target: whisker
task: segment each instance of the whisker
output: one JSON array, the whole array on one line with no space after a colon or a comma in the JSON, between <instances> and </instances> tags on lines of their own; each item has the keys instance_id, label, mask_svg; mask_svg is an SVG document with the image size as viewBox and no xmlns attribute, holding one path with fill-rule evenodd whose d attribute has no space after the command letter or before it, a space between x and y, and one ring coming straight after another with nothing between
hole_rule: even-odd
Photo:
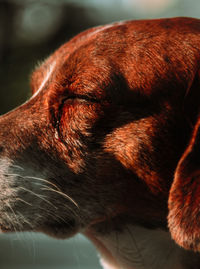
<instances>
[{"instance_id":1,"label":"whisker","mask_svg":"<svg viewBox=\"0 0 200 269\"><path fill-rule=\"evenodd\" d=\"M70 200L77 208L79 208L78 204L69 196L66 194L60 191L55 190L51 188L45 187L46 188L42 188L42 190L46 190L51 191L57 193L66 198L68 199L66 200Z\"/></svg>"},{"instance_id":2,"label":"whisker","mask_svg":"<svg viewBox=\"0 0 200 269\"><path fill-rule=\"evenodd\" d=\"M52 206L56 209L57 209L57 207L49 201L43 197L43 195L38 194L28 189L23 187L19 187L19 189L23 190L32 194L33 195L34 195L44 201Z\"/></svg>"},{"instance_id":3,"label":"whisker","mask_svg":"<svg viewBox=\"0 0 200 269\"><path fill-rule=\"evenodd\" d=\"M40 215L42 214L37 213L35 214L34 215L36 223L39 223L39 220L44 218L43 217L43 216ZM47 211L48 213L48 211L45 207L45 209L40 206L38 206L38 210L39 209L43 211L45 210L45 215Z\"/></svg>"},{"instance_id":4,"label":"whisker","mask_svg":"<svg viewBox=\"0 0 200 269\"><path fill-rule=\"evenodd\" d=\"M33 234L33 232L30 232L26 235L28 236L30 240L29 239L30 244L32 242L31 246L28 242L27 247L29 251L29 253L32 258L34 263L35 263L36 257L36 246Z\"/></svg>"},{"instance_id":5,"label":"whisker","mask_svg":"<svg viewBox=\"0 0 200 269\"><path fill-rule=\"evenodd\" d=\"M43 190L47 190L57 193L71 201L77 208L79 208L78 204L68 195L62 192L58 186L51 182L47 180L41 178L30 176L26 176L22 177L21 175L17 174L7 174L5 175L11 176L15 176L20 177L26 179L34 179L48 184L54 187L55 189L47 187L43 188ZM26 189L27 192L28 191L33 194L37 196L38 194L35 193L30 190ZM25 190L23 187L20 187L20 188ZM41 199L40 195L39 196ZM47 201L46 198L45 200ZM48 202L50 203L49 200ZM43 199L44 201L44 198Z\"/></svg>"},{"instance_id":6,"label":"whisker","mask_svg":"<svg viewBox=\"0 0 200 269\"><path fill-rule=\"evenodd\" d=\"M51 219L59 221L59 220L67 224L68 226L69 224L69 220L65 219L61 216L55 213L56 212L51 212L50 210L46 210L45 208L45 213L47 217L48 215L50 220ZM41 207L39 208L42 210L43 210ZM38 217L41 218L41 216Z\"/></svg>"},{"instance_id":7,"label":"whisker","mask_svg":"<svg viewBox=\"0 0 200 269\"><path fill-rule=\"evenodd\" d=\"M13 176L23 178L20 174L12 173L7 173L4 175L9 176Z\"/></svg>"},{"instance_id":8,"label":"whisker","mask_svg":"<svg viewBox=\"0 0 200 269\"><path fill-rule=\"evenodd\" d=\"M49 220L50 219L58 220L59 219L63 221L63 222L67 222L66 221L65 219L54 212L51 211L45 208L39 207L38 207L41 211L41 212L45 211L45 217L48 216L49 216ZM40 214L36 214L37 216L37 223L41 218L43 221L43 216Z\"/></svg>"},{"instance_id":9,"label":"whisker","mask_svg":"<svg viewBox=\"0 0 200 269\"><path fill-rule=\"evenodd\" d=\"M17 230L14 224L12 219L10 217L5 211L4 213L12 226L15 232L16 234L17 232Z\"/></svg>"},{"instance_id":10,"label":"whisker","mask_svg":"<svg viewBox=\"0 0 200 269\"><path fill-rule=\"evenodd\" d=\"M11 165L13 168L17 168L21 170L24 170L24 168L20 166L11 164Z\"/></svg>"},{"instance_id":11,"label":"whisker","mask_svg":"<svg viewBox=\"0 0 200 269\"><path fill-rule=\"evenodd\" d=\"M47 214L49 214L47 215L54 219L58 220L62 220L65 224L67 222L64 218L57 214L54 213L56 212L53 213L49 211Z\"/></svg>"},{"instance_id":12,"label":"whisker","mask_svg":"<svg viewBox=\"0 0 200 269\"><path fill-rule=\"evenodd\" d=\"M47 180L41 178L29 176L25 176L24 178L31 179L35 179L46 183L53 186L54 187L59 191L61 190L59 189L58 186L51 182Z\"/></svg>"},{"instance_id":13,"label":"whisker","mask_svg":"<svg viewBox=\"0 0 200 269\"><path fill-rule=\"evenodd\" d=\"M19 230L21 230L21 225L16 215L16 214L13 209L11 205L7 202L6 203L6 204L10 209L13 214L16 221L16 223L18 226ZM7 217L9 217L8 214ZM13 221L12 224L13 226ZM15 230L16 232L16 229Z\"/></svg>"},{"instance_id":14,"label":"whisker","mask_svg":"<svg viewBox=\"0 0 200 269\"><path fill-rule=\"evenodd\" d=\"M24 215L22 215L18 210L17 212L21 217L21 221L28 224L32 229L33 227L32 223L28 221Z\"/></svg>"},{"instance_id":15,"label":"whisker","mask_svg":"<svg viewBox=\"0 0 200 269\"><path fill-rule=\"evenodd\" d=\"M28 202L23 199L16 197L18 198L15 198L16 201L20 201L30 206L32 206L32 204Z\"/></svg>"}]
</instances>

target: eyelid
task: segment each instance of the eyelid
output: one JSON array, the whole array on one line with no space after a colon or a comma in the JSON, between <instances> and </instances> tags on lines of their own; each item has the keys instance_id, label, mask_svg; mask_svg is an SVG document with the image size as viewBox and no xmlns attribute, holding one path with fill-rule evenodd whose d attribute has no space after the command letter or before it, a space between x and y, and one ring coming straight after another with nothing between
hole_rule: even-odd
<instances>
[{"instance_id":1,"label":"eyelid","mask_svg":"<svg viewBox=\"0 0 200 269\"><path fill-rule=\"evenodd\" d=\"M65 104L68 100L78 100L87 101L89 103L98 104L103 103L104 100L100 100L96 98L88 96L89 95L81 95L77 94L75 95L69 95L64 98L63 99L60 104L59 107L57 117L56 125L56 129L60 128L59 127L60 120L63 112L63 108Z\"/></svg>"},{"instance_id":2,"label":"eyelid","mask_svg":"<svg viewBox=\"0 0 200 269\"><path fill-rule=\"evenodd\" d=\"M74 95L69 95L68 97L64 98L62 103L64 103L66 100L71 99L78 99L83 100L94 103L101 103L103 100L98 99L94 97L91 97L87 95L81 95L78 94Z\"/></svg>"}]
</instances>

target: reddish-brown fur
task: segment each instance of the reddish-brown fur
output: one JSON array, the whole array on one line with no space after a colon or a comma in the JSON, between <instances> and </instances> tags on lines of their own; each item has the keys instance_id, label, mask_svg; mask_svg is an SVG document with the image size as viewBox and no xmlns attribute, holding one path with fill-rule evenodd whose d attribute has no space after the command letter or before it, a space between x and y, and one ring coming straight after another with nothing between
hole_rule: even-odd
<instances>
[{"instance_id":1,"label":"reddish-brown fur","mask_svg":"<svg viewBox=\"0 0 200 269\"><path fill-rule=\"evenodd\" d=\"M70 227L60 222L52 220L47 216L38 222L33 222L33 229L22 222L22 230L41 230L54 235L61 233L67 236L83 229L98 229L100 223L110 223L112 219L119 220L121 226L123 222L130 222L146 227L168 229L177 243L187 249L200 250L200 188L199 184L200 172L199 110L200 104L200 20L185 18L166 19L116 23L110 26L94 28L78 35L60 48L33 73L31 84L34 97L23 105L0 118L1 158L11 160L14 165L24 165L40 173L52 183L57 185L61 190L75 200L79 206L70 205L73 212L66 212ZM15 203L13 198L12 206L25 215L27 220L32 221L25 204ZM50 195L48 199L58 207L58 215L63 217L63 209L59 197ZM0 212L0 222L3 230L14 230L6 216ZM41 86L50 65L53 71L39 93L36 92ZM2 172L1 181L2 186L8 173ZM11 198L6 193L2 200ZM31 214L37 214L36 206ZM18 193L18 197L24 197L22 193ZM7 210L1 205L3 212Z\"/></svg>"}]
</instances>

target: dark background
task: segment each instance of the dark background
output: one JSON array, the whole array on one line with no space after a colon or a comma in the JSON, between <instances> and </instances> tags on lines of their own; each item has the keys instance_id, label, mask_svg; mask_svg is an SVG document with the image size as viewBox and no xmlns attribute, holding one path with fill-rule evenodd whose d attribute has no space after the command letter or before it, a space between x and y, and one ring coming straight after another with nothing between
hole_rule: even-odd
<instances>
[{"instance_id":1,"label":"dark background","mask_svg":"<svg viewBox=\"0 0 200 269\"><path fill-rule=\"evenodd\" d=\"M83 30L93 26L120 20L148 18L153 18L183 16L200 17L200 0L44 0L40 1L34 0L0 0L0 114L3 114L24 102L30 95L29 80L31 72L35 67L57 48L76 34ZM94 269L100 268L97 256L93 247L82 237L75 237L75 239L63 241L49 239L45 235L24 233L26 234L4 235L0 235L0 268L5 269L42 269L46 268L51 269L62 269L66 268L73 269L78 268L83 269L90 268Z\"/></svg>"}]
</instances>

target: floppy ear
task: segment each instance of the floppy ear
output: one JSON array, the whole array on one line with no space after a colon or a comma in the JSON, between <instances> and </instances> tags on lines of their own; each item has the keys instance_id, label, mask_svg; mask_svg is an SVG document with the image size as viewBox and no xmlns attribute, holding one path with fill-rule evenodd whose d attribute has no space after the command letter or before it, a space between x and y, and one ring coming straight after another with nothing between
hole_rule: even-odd
<instances>
[{"instance_id":1,"label":"floppy ear","mask_svg":"<svg viewBox=\"0 0 200 269\"><path fill-rule=\"evenodd\" d=\"M191 128L193 129L190 141L177 166L169 195L168 205L169 209L168 220L168 225L173 239L182 247L196 251L200 251L200 72L197 72L195 77L185 97L184 107L183 107L185 116Z\"/></svg>"},{"instance_id":2,"label":"floppy ear","mask_svg":"<svg viewBox=\"0 0 200 269\"><path fill-rule=\"evenodd\" d=\"M169 228L171 232L172 237L178 244L187 249L190 249L196 251L200 251L200 118L196 124L189 144L187 148L179 162L176 170L174 180L170 190L169 199L169 209L168 222Z\"/></svg>"}]
</instances>

